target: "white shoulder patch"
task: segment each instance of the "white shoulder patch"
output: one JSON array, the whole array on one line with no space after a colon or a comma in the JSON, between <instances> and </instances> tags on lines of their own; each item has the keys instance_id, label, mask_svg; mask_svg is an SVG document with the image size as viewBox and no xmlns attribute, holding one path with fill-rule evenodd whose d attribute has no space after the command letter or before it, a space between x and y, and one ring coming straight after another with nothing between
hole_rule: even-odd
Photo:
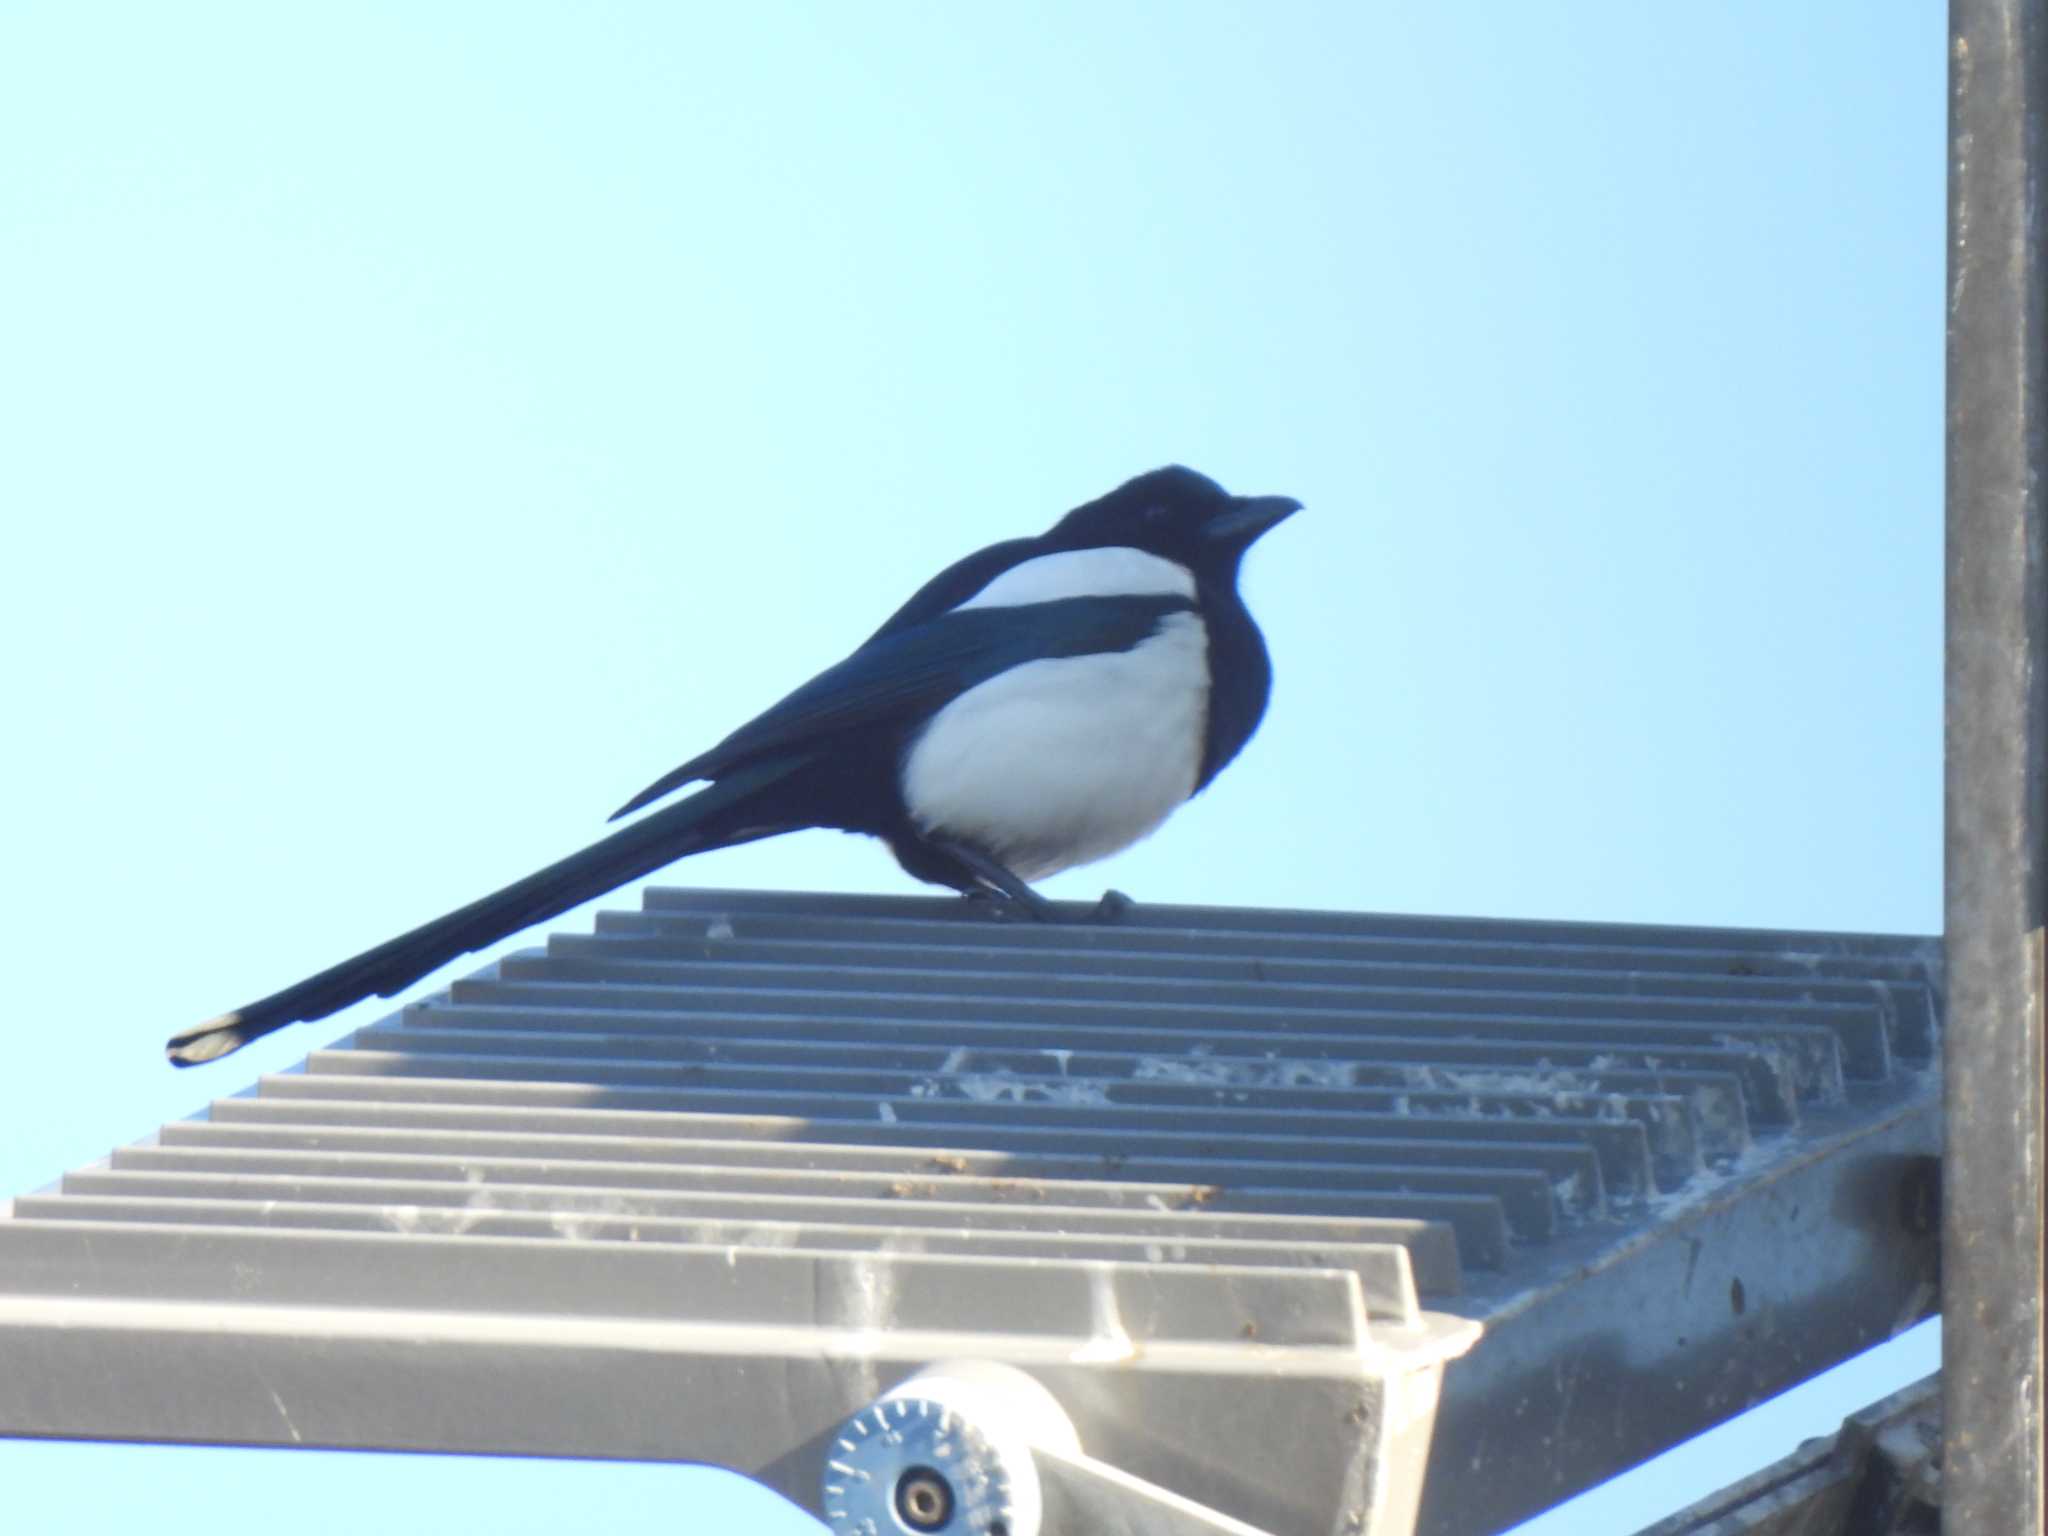
<instances>
[{"instance_id":1,"label":"white shoulder patch","mask_svg":"<svg viewBox=\"0 0 2048 1536\"><path fill-rule=\"evenodd\" d=\"M1179 563L1129 547L1117 546L1061 552L1037 557L1008 569L958 606L958 610L1032 604L1085 596L1176 595L1193 599L1196 588L1194 574Z\"/></svg>"}]
</instances>

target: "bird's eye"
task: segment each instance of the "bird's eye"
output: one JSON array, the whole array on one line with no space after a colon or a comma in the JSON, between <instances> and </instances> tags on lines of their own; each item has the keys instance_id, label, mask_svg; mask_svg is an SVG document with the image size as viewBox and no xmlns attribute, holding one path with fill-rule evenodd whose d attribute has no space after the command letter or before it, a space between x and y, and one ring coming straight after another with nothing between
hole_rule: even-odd
<instances>
[{"instance_id":1,"label":"bird's eye","mask_svg":"<svg viewBox=\"0 0 2048 1536\"><path fill-rule=\"evenodd\" d=\"M1162 526L1168 521L1169 515L1168 509L1165 505L1156 503L1147 506L1141 515L1144 522L1149 526L1157 527Z\"/></svg>"}]
</instances>

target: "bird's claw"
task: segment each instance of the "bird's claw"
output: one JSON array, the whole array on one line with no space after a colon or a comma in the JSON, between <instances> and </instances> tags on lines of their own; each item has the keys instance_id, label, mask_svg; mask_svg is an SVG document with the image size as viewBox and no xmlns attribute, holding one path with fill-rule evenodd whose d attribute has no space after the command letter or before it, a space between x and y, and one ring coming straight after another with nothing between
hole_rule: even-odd
<instances>
[{"instance_id":1,"label":"bird's claw","mask_svg":"<svg viewBox=\"0 0 2048 1536\"><path fill-rule=\"evenodd\" d=\"M1049 922L1058 920L1051 903L1033 893L1023 896L987 888L976 888L963 893L963 899L970 903L976 915L996 922L1013 922L1026 921Z\"/></svg>"},{"instance_id":2,"label":"bird's claw","mask_svg":"<svg viewBox=\"0 0 2048 1536\"><path fill-rule=\"evenodd\" d=\"M1118 923L1135 909L1136 903L1127 894L1112 888L1105 891L1087 915L1086 921L1104 924Z\"/></svg>"},{"instance_id":3,"label":"bird's claw","mask_svg":"<svg viewBox=\"0 0 2048 1536\"><path fill-rule=\"evenodd\" d=\"M1022 894L982 887L963 892L963 899L971 905L977 915L996 921L1030 921L1053 923L1064 921L1053 903L1026 888ZM1084 923L1113 924L1121 921L1137 908L1135 901L1123 892L1110 888L1077 920Z\"/></svg>"}]
</instances>

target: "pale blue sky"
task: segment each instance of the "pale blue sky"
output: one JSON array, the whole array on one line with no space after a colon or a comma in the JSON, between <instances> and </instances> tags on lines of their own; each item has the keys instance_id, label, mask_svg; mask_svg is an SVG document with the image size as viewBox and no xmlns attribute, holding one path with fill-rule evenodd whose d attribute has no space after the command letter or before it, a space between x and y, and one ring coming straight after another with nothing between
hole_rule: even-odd
<instances>
[{"instance_id":1,"label":"pale blue sky","mask_svg":"<svg viewBox=\"0 0 2048 1536\"><path fill-rule=\"evenodd\" d=\"M1309 506L1252 557L1245 585L1277 658L1272 714L1240 762L1151 844L1051 887L1185 901L1930 932L1939 924L1943 16L1911 0L1796 6L948 5L13 5L0 11L1 652L15 743L0 765L13 828L1 921L13 944L0 1191L32 1189L377 1013L368 1007L188 1075L162 1065L161 1038L576 848L634 790L843 652L937 566L1169 459ZM302 1457L137 1452L0 1446L0 1480L76 1530L133 1528L119 1489L191 1486L190 1502L149 1500L154 1529L256 1530L313 1475ZM323 1475L336 1529L433 1530L438 1497L491 1502L496 1528L619 1488L591 1468L472 1472ZM879 848L820 832L701 859L678 873L700 883L895 891L909 884ZM665 1522L705 1499L702 1475L657 1468L631 1478Z\"/></svg>"}]
</instances>

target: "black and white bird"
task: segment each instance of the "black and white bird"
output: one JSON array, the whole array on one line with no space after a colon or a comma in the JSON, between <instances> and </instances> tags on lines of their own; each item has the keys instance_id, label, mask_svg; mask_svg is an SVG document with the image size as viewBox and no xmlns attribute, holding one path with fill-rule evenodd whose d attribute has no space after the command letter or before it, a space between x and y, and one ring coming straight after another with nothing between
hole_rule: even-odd
<instances>
[{"instance_id":1,"label":"black and white bird","mask_svg":"<svg viewBox=\"0 0 2048 1536\"><path fill-rule=\"evenodd\" d=\"M1041 919L1052 910L1028 883L1117 852L1150 834L1237 755L1263 717L1271 680L1266 646L1236 587L1241 558L1254 541L1300 507L1289 497L1234 497L1197 472L1173 465L1140 476L1069 513L1043 535L995 544L948 567L925 585L852 654L634 797L612 819L634 814L698 780L706 786L543 870L272 995L172 1036L166 1054L180 1066L212 1061L286 1024L320 1018L371 995L391 995L444 964L691 854L815 826L880 837L909 874Z\"/></svg>"}]
</instances>

